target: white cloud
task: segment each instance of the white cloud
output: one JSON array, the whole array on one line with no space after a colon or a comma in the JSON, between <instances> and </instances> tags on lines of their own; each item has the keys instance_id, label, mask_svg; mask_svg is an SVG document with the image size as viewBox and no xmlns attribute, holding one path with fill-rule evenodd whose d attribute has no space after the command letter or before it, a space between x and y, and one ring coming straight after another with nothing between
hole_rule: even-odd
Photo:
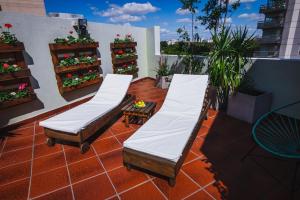
<instances>
[{"instance_id":1,"label":"white cloud","mask_svg":"<svg viewBox=\"0 0 300 200\"><path fill-rule=\"evenodd\" d=\"M178 8L176 11L176 14L181 15L185 15L190 14L190 11L187 9Z\"/></svg>"},{"instance_id":2,"label":"white cloud","mask_svg":"<svg viewBox=\"0 0 300 200\"><path fill-rule=\"evenodd\" d=\"M104 17L109 17L109 21L114 22L112 23L124 22L122 23L131 22L136 22L145 19L145 14L152 13L158 11L159 9L151 4L150 2L145 3L141 3L132 2L128 3L125 3L125 4L121 6L114 4L110 4L108 9L100 11L95 7L90 7L94 15L98 15Z\"/></svg>"},{"instance_id":3,"label":"white cloud","mask_svg":"<svg viewBox=\"0 0 300 200\"><path fill-rule=\"evenodd\" d=\"M161 28L160 31L161 34L169 34L171 31L165 28Z\"/></svg>"},{"instance_id":4,"label":"white cloud","mask_svg":"<svg viewBox=\"0 0 300 200\"><path fill-rule=\"evenodd\" d=\"M119 6L111 3L108 9L101 12L101 16L108 17L112 17L124 14L135 15L142 15L155 12L159 10L159 8L153 6L150 2L144 3L137 3L133 2L131 3L127 3L122 6Z\"/></svg>"},{"instance_id":5,"label":"white cloud","mask_svg":"<svg viewBox=\"0 0 300 200\"><path fill-rule=\"evenodd\" d=\"M135 22L140 21L146 18L144 17L146 16L136 16L125 14L123 14L123 15L111 17L109 20L114 23L123 22L123 23L130 22Z\"/></svg>"},{"instance_id":6,"label":"white cloud","mask_svg":"<svg viewBox=\"0 0 300 200\"><path fill-rule=\"evenodd\" d=\"M177 19L176 22L181 23L190 23L193 21L189 18L179 18L181 19Z\"/></svg>"},{"instance_id":7,"label":"white cloud","mask_svg":"<svg viewBox=\"0 0 300 200\"><path fill-rule=\"evenodd\" d=\"M226 23L227 24L231 24L233 21L231 17L230 17L226 18L225 24ZM224 18L220 20L222 21L223 22L224 22Z\"/></svg>"},{"instance_id":8,"label":"white cloud","mask_svg":"<svg viewBox=\"0 0 300 200\"><path fill-rule=\"evenodd\" d=\"M263 18L263 16L259 14L255 13L245 13L241 14L237 17L239 18L251 20L258 20Z\"/></svg>"}]
</instances>

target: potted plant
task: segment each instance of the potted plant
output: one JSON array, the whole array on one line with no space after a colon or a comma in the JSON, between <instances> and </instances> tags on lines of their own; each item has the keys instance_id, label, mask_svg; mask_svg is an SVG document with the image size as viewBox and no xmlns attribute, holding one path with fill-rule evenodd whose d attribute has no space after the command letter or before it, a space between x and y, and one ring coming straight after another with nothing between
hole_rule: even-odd
<instances>
[{"instance_id":1,"label":"potted plant","mask_svg":"<svg viewBox=\"0 0 300 200\"><path fill-rule=\"evenodd\" d=\"M156 70L157 75L156 76L156 87L158 87L164 89L168 88L170 84L172 78L171 71L169 68L169 66L167 64L167 58L160 57L159 63L159 67Z\"/></svg>"},{"instance_id":2,"label":"potted plant","mask_svg":"<svg viewBox=\"0 0 300 200\"><path fill-rule=\"evenodd\" d=\"M245 77L246 73L245 67L252 62L248 54L255 48L253 40L254 40L254 35L249 35L246 27L239 27L232 31L230 27L225 27L223 26L219 32L215 31L212 35L214 46L213 50L210 52L208 60L208 72L210 76L210 81L212 85L216 87L218 95L217 96L216 109L224 109L229 105L227 112L230 115L245 120L245 118L240 118L242 112L252 113L251 116L258 116L260 115L259 109L257 108L258 104L253 104L256 105L245 109L249 105L244 99L236 99L241 96L240 93L245 93L246 90L241 90L241 84ZM266 105L262 110L267 111L270 105L270 101L266 100ZM257 95L251 96L251 98L262 96L260 91ZM234 106L232 104L238 102L241 104ZM246 93L251 94L253 92L248 92ZM250 98L250 95L246 96ZM232 108L236 108L233 111ZM251 121L256 119L255 117Z\"/></svg>"}]
</instances>

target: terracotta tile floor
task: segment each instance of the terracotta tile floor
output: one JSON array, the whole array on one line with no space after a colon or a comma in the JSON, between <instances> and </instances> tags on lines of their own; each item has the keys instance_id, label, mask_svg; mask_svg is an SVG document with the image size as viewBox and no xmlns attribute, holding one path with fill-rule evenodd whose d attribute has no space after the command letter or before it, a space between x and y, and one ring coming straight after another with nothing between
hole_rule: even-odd
<instances>
[{"instance_id":1,"label":"terracotta tile floor","mask_svg":"<svg viewBox=\"0 0 300 200\"><path fill-rule=\"evenodd\" d=\"M151 199L155 200L162 199L252 199L287 199L289 194L288 190L280 185L259 167L251 158L247 159L242 163L240 160L253 143L250 136L251 126L245 123L229 117L224 114L210 110L208 120L204 122L177 178L177 183L175 187L169 187L166 181L135 170L129 172L122 166L122 143L140 127L132 124L128 129L124 125L121 118L106 130L100 131L93 140L90 151L82 155L78 147L58 144L54 147L48 147L45 143L45 138L42 128L38 126L38 121L30 123L9 132L0 142L0 199L89 199ZM167 92L154 87L154 81L147 79L131 85L129 92L144 100L158 102L157 110L159 109ZM291 174L290 163L262 159L256 161L269 167L272 172L288 181ZM256 153L265 154L262 150L258 149ZM295 199L300 198L299 192Z\"/></svg>"}]
</instances>

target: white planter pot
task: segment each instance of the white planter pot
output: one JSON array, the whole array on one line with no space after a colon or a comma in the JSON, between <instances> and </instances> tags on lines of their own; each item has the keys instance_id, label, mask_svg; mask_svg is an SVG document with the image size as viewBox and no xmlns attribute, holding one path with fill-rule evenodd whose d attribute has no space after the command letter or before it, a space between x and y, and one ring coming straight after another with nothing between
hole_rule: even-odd
<instances>
[{"instance_id":1,"label":"white planter pot","mask_svg":"<svg viewBox=\"0 0 300 200\"><path fill-rule=\"evenodd\" d=\"M272 101L272 97L271 93L261 93L257 95L251 95L244 93L239 92L234 95L229 96L228 101L227 111L227 115L231 116L238 119L245 121L249 123L253 123L261 116L270 110Z\"/></svg>"}]
</instances>

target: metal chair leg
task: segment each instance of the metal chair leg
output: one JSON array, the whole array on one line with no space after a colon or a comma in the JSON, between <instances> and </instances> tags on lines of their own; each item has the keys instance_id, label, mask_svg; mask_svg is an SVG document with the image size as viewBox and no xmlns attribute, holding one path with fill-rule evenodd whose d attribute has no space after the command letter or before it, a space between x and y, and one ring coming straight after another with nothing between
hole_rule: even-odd
<instances>
[{"instance_id":1,"label":"metal chair leg","mask_svg":"<svg viewBox=\"0 0 300 200\"><path fill-rule=\"evenodd\" d=\"M299 166L299 162L296 162L295 167L294 173L292 179L291 184L290 195L290 199L293 200L294 198L294 194L296 190L296 186L295 188L297 177Z\"/></svg>"},{"instance_id":2,"label":"metal chair leg","mask_svg":"<svg viewBox=\"0 0 300 200\"><path fill-rule=\"evenodd\" d=\"M255 143L241 159L241 162L245 162L243 161L254 151L257 146Z\"/></svg>"}]
</instances>

